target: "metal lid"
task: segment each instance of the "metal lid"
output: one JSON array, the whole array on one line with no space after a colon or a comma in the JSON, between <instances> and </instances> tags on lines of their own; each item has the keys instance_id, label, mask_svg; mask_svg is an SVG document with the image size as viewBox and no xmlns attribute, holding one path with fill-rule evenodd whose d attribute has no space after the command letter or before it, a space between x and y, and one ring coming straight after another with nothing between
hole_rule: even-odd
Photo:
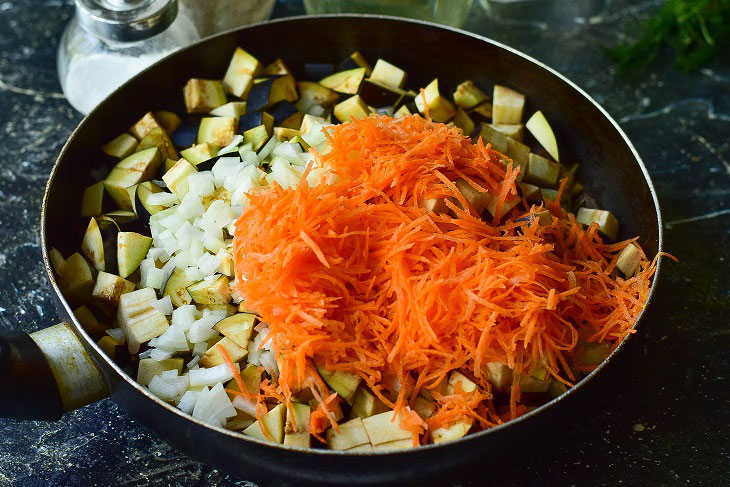
<instances>
[{"instance_id":1,"label":"metal lid","mask_svg":"<svg viewBox=\"0 0 730 487\"><path fill-rule=\"evenodd\" d=\"M118 42L132 42L146 39L162 32L173 22L177 15L178 9L177 0L75 0L78 22L85 30L93 35L106 40Z\"/></svg>"}]
</instances>

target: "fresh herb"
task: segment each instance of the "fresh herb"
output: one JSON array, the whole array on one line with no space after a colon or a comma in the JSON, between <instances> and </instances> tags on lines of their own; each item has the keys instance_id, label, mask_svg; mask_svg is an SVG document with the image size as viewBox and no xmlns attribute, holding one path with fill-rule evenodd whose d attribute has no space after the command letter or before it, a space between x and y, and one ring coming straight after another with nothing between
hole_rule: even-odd
<instances>
[{"instance_id":1,"label":"fresh herb","mask_svg":"<svg viewBox=\"0 0 730 487\"><path fill-rule=\"evenodd\" d=\"M607 54L616 62L619 75L629 76L642 74L654 60L665 45L671 47L676 55L676 66L683 71L691 71L710 61L730 36L730 0L667 0L656 15L648 21L642 34L635 42L626 44L607 50Z\"/></svg>"}]
</instances>

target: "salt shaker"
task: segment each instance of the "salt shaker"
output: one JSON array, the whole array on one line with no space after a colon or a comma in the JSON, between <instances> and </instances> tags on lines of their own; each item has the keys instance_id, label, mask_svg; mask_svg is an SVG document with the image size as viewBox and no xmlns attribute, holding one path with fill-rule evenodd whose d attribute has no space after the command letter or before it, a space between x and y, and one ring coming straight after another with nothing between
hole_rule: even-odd
<instances>
[{"instance_id":1,"label":"salt shaker","mask_svg":"<svg viewBox=\"0 0 730 487\"><path fill-rule=\"evenodd\" d=\"M199 39L199 34L192 20L178 9L177 0L76 0L76 16L70 21L62 37L58 53L58 74L64 93L71 104L82 113L88 113L109 94L130 78L159 59L175 50Z\"/></svg>"}]
</instances>

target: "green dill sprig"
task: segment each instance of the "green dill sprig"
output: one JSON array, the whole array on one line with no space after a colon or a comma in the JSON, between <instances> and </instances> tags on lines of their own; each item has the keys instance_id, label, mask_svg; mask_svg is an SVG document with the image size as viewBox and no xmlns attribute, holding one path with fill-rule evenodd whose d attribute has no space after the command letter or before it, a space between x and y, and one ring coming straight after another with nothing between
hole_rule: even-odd
<instances>
[{"instance_id":1,"label":"green dill sprig","mask_svg":"<svg viewBox=\"0 0 730 487\"><path fill-rule=\"evenodd\" d=\"M655 16L648 21L640 37L634 42L621 45L605 51L617 63L617 74L626 76L639 75L649 67L663 48L668 45L675 53L676 57L675 65L680 69L686 71L694 70L710 61L730 37L730 0L667 0Z\"/></svg>"}]
</instances>

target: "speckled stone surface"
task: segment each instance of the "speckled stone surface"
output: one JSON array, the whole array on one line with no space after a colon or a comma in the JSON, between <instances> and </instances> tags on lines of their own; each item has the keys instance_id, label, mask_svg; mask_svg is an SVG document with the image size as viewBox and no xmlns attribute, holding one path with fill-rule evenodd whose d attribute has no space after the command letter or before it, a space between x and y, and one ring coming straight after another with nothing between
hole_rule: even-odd
<instances>
[{"instance_id":1,"label":"speckled stone surface","mask_svg":"<svg viewBox=\"0 0 730 487\"><path fill-rule=\"evenodd\" d=\"M666 64L649 71L643 81L632 85L615 79L609 62L600 53L601 46L613 44L654 12L660 1L556 0L539 13L512 18L502 10L502 18L488 17L476 4L465 28L487 35L533 56L566 75L591 94L620 122L642 155L659 192L665 223L666 250L681 258L678 264L667 262L657 296L642 329L592 391L591 410L579 415L554 448L533 452L497 472L454 473L456 484L562 485L730 485L730 277L730 89L730 62L728 51L710 66L692 74L679 73ZM72 11L70 0L0 0L0 274L0 330L18 329L33 331L56 322L55 314L40 259L38 224L44 186L55 156L81 116L71 108L60 93L55 64L57 41ZM244 480L234 479L181 454L136 423L110 401L104 400L51 423L0 420L0 485L37 486L144 485L252 485ZM278 2L276 16L302 13L300 2Z\"/></svg>"}]
</instances>

